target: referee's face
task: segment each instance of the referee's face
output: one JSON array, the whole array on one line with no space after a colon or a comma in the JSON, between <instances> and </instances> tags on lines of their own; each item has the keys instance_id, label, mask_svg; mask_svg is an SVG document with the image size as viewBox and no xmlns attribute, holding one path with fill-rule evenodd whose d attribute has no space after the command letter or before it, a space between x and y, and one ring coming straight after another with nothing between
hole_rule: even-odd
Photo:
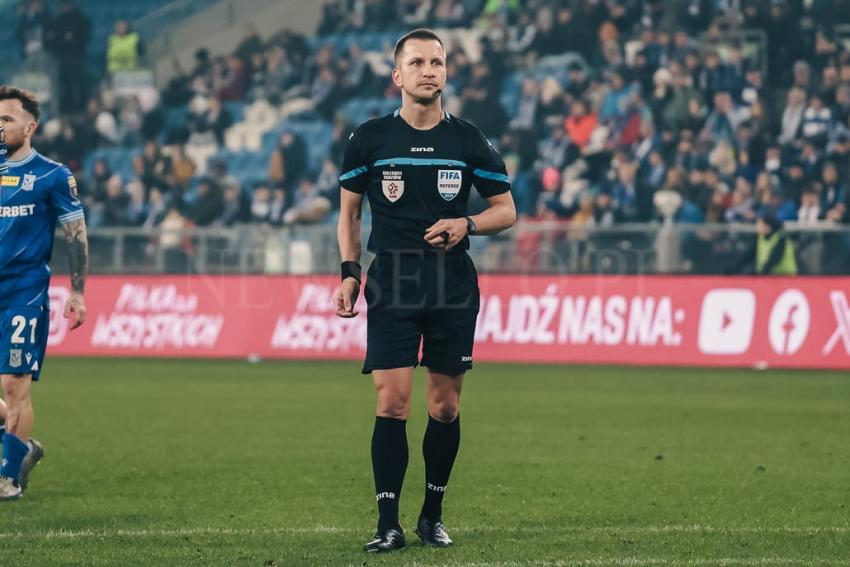
<instances>
[{"instance_id":1,"label":"referee's face","mask_svg":"<svg viewBox=\"0 0 850 567\"><path fill-rule=\"evenodd\" d=\"M404 47L396 62L396 67L393 72L393 79L396 85L417 102L423 104L428 104L438 99L445 87L446 77L446 59L445 52L440 43L434 40L416 39L411 39L405 42Z\"/></svg>"}]
</instances>

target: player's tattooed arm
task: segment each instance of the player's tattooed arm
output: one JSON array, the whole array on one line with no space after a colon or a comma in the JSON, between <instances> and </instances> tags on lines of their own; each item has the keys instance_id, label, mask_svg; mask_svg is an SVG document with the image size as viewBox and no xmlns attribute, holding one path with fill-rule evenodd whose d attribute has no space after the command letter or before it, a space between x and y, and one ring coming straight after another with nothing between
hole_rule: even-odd
<instances>
[{"instance_id":1,"label":"player's tattooed arm","mask_svg":"<svg viewBox=\"0 0 850 567\"><path fill-rule=\"evenodd\" d=\"M86 225L84 219L79 219L67 223L63 225L64 234L68 247L71 283L72 291L82 295L84 291L86 275L88 270L88 245Z\"/></svg>"}]
</instances>

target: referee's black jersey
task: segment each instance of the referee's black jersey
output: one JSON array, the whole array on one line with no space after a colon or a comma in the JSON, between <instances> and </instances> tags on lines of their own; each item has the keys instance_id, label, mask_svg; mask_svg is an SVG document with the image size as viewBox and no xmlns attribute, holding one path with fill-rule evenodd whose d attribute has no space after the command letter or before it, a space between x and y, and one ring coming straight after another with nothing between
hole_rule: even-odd
<instances>
[{"instance_id":1,"label":"referee's black jersey","mask_svg":"<svg viewBox=\"0 0 850 567\"><path fill-rule=\"evenodd\" d=\"M442 218L463 218L467 213L467 204L472 184L484 198L508 192L510 188L503 159L476 126L447 113L438 125L429 130L417 130L404 121L397 110L394 114L368 121L356 129L350 139L344 155L340 184L345 190L368 195L373 217L371 234L367 247L373 253L396 251L435 250L424 239L426 229ZM466 237L455 249L463 251L470 247Z\"/></svg>"}]
</instances>

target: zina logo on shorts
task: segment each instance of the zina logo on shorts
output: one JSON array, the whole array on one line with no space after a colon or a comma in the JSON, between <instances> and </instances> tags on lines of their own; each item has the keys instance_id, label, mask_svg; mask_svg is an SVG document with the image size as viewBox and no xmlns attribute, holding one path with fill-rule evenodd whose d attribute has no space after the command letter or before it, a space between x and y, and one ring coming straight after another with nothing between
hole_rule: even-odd
<instances>
[{"instance_id":1,"label":"zina logo on shorts","mask_svg":"<svg viewBox=\"0 0 850 567\"><path fill-rule=\"evenodd\" d=\"M438 191L442 198L447 201L453 200L459 194L462 184L462 172L458 170L438 170L438 176L437 180L438 184Z\"/></svg>"}]
</instances>

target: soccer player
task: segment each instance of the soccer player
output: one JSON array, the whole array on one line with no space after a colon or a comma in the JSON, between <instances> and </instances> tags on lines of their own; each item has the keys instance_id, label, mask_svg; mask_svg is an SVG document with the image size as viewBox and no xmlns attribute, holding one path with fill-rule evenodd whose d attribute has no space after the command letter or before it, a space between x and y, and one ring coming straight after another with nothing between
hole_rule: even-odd
<instances>
[{"instance_id":1,"label":"soccer player","mask_svg":"<svg viewBox=\"0 0 850 567\"><path fill-rule=\"evenodd\" d=\"M34 418L30 393L31 382L38 379L44 363L49 321L48 289L51 271L48 266L52 250L56 223L61 224L69 247L70 271L72 292L64 306L64 316L71 319L71 330L79 327L85 320L86 311L83 295L88 259L86 227L74 177L66 167L42 156L31 147L31 138L37 127L40 114L38 102L31 93L11 86L0 86L0 117L5 127L5 144L8 149L8 169L0 182L0 382L3 388L5 432L2 437L2 467L0 471L0 500L18 499L26 485L28 473L42 455L41 447L29 438Z\"/></svg>"},{"instance_id":2,"label":"soccer player","mask_svg":"<svg viewBox=\"0 0 850 567\"><path fill-rule=\"evenodd\" d=\"M373 220L368 249L377 256L369 267L365 293L368 311L367 352L362 373L371 373L378 397L371 452L379 516L376 536L363 547L367 552L385 552L405 547L405 537L399 522L399 498L408 462L406 423L410 410L413 369L418 365L421 340L423 365L427 368L428 423L422 447L425 464L425 498L415 531L425 545L443 547L453 545L442 521L442 502L460 442L459 401L465 372L471 368L475 326L479 303L477 273L467 251L472 234L494 234L513 225L516 215L503 160L476 126L443 111L440 98L446 82L446 56L441 39L431 30L417 29L401 37L395 46L393 80L402 92L402 107L393 114L364 123L352 134L344 156L338 237L341 256L341 286L335 297L336 314L344 318L357 316L355 305L360 289L360 224L363 196L368 194ZM489 202L489 208L479 215L467 216L467 203L472 185Z\"/></svg>"}]
</instances>

